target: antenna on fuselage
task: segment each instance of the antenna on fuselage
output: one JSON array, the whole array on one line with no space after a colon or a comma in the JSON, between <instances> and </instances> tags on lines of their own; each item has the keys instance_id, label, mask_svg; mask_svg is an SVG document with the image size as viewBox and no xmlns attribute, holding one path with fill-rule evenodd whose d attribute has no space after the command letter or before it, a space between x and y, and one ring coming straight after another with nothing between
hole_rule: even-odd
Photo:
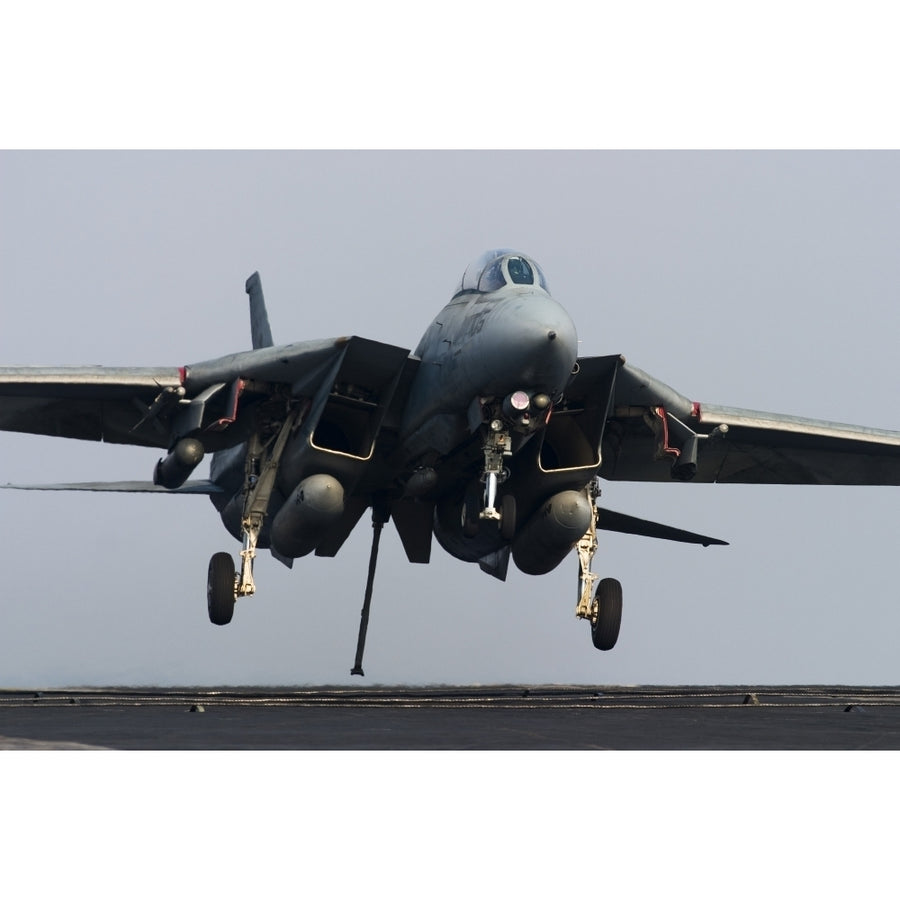
<instances>
[{"instance_id":1,"label":"antenna on fuselage","mask_svg":"<svg viewBox=\"0 0 900 900\"><path fill-rule=\"evenodd\" d=\"M247 280L245 284L245 292L249 295L252 345L253 349L258 349L273 346L273 340L261 285L261 280L258 272L254 272Z\"/></svg>"}]
</instances>

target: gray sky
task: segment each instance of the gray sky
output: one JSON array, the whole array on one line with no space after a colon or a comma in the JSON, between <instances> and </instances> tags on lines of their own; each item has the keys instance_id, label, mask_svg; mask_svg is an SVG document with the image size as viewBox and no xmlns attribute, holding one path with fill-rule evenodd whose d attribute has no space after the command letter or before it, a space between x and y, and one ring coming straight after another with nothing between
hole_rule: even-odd
<instances>
[{"instance_id":1,"label":"gray sky","mask_svg":"<svg viewBox=\"0 0 900 900\"><path fill-rule=\"evenodd\" d=\"M261 272L276 343L357 334L413 348L470 260L495 245L519 248L542 263L554 295L574 316L583 355L617 353L696 400L899 429L896 364L900 154L888 152L314 152L4 152L0 158L0 273L4 290L0 356L5 364L184 365L250 346L244 280L255 268ZM900 627L895 575L897 488L783 487L605 484L602 501L611 508L729 540L731 547L707 549L604 533L594 569L624 582L625 608L619 645L609 654L593 650L587 625L574 619L576 560L539 579L513 571L504 585L435 548L431 566L410 566L391 526L383 539L366 653L366 683L898 683L895 637ZM256 565L257 596L239 602L231 626L212 627L205 612L205 571L212 552L237 549L206 498L8 492L0 532L7 554L0 610L0 684L11 686L106 684L349 683L371 534L367 516L336 560L302 559L290 573L264 552ZM2 433L3 482L150 478L157 451Z\"/></svg>"}]
</instances>

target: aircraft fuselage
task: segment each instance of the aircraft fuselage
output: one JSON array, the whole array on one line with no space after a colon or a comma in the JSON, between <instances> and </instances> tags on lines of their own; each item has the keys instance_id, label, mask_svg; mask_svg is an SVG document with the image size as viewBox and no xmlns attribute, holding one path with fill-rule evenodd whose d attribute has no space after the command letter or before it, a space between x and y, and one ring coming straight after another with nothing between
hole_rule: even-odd
<instances>
[{"instance_id":1,"label":"aircraft fuselage","mask_svg":"<svg viewBox=\"0 0 900 900\"><path fill-rule=\"evenodd\" d=\"M470 434L473 400L492 398L501 401L519 390L532 397L543 393L553 400L561 394L572 373L577 356L577 337L574 323L564 308L540 287L511 285L489 293L465 293L456 295L433 320L415 351L421 361L400 430L405 453L411 458L428 451L448 454Z\"/></svg>"},{"instance_id":2,"label":"aircraft fuselage","mask_svg":"<svg viewBox=\"0 0 900 900\"><path fill-rule=\"evenodd\" d=\"M377 403L352 397L356 363L351 352L336 371L322 380L328 389L307 398L308 405L284 449L259 543L289 558L313 551L331 554L353 526L372 497L367 496L366 484L395 481L395 500L405 495L432 512L423 523L452 555L472 562L512 542L515 521L499 529L502 503L507 502L507 520L517 518L504 495L515 493L522 522L555 491L585 484L593 474L593 457L562 485L553 476L535 479L538 449L516 461L517 453L546 427L554 408L571 380L577 357L577 334L571 316L551 297L538 264L510 251L493 251L470 266L454 295L429 325L413 355L417 362L402 410L395 414L396 447L388 457L371 456L382 420L378 418ZM224 485L227 470L231 501L214 498L228 530L239 537L242 526L246 449L222 452L214 479ZM466 497L485 521L463 534L460 509ZM316 539L329 530L327 509L338 537L317 546Z\"/></svg>"}]
</instances>

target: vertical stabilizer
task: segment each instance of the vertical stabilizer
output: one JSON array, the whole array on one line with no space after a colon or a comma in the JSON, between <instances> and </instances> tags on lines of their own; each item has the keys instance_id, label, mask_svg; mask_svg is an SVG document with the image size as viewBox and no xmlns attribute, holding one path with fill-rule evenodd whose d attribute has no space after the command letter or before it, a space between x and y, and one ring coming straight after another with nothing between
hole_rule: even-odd
<instances>
[{"instance_id":1,"label":"vertical stabilizer","mask_svg":"<svg viewBox=\"0 0 900 900\"><path fill-rule=\"evenodd\" d=\"M273 341L263 294L259 272L255 272L246 280L245 289L249 296L251 325L252 348L256 349L273 346Z\"/></svg>"}]
</instances>

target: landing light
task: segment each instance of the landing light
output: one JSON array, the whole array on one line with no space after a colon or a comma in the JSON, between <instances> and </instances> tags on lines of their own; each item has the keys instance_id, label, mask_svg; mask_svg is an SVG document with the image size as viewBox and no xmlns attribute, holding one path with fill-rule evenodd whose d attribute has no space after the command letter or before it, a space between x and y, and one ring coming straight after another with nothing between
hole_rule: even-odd
<instances>
[{"instance_id":1,"label":"landing light","mask_svg":"<svg viewBox=\"0 0 900 900\"><path fill-rule=\"evenodd\" d=\"M503 413L509 420L515 420L527 418L528 411L531 401L529 394L524 391L519 390L512 393L505 398L502 405Z\"/></svg>"},{"instance_id":2,"label":"landing light","mask_svg":"<svg viewBox=\"0 0 900 900\"><path fill-rule=\"evenodd\" d=\"M519 411L527 409L531 401L527 393L523 391L515 391L509 398L511 407Z\"/></svg>"}]
</instances>

